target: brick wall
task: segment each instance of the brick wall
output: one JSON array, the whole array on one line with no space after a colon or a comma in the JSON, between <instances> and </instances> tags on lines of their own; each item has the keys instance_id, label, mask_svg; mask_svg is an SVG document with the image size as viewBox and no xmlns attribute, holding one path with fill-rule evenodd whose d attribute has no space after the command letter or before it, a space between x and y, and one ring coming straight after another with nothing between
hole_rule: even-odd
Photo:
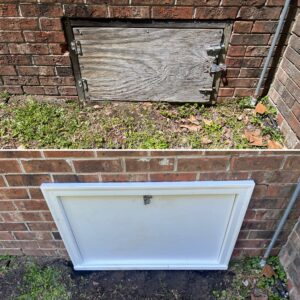
<instances>
[{"instance_id":1,"label":"brick wall","mask_svg":"<svg viewBox=\"0 0 300 300\"><path fill-rule=\"evenodd\" d=\"M255 190L234 252L234 256L253 255L261 254L271 237L274 229L300 176L300 151L178 151L87 151L82 150L74 151L10 151L2 150L0 154L0 253L43 255L65 255L64 246L60 238L39 188L40 184L44 182L62 182L163 181L225 180L252 179L256 182ZM277 253L280 247L285 241L300 212L299 200L281 236L281 242L277 243L274 253Z\"/></svg>"},{"instance_id":2,"label":"brick wall","mask_svg":"<svg viewBox=\"0 0 300 300\"><path fill-rule=\"evenodd\" d=\"M77 94L61 22L62 17L122 18L220 20L229 20L233 22L233 27L226 62L228 66L228 85L219 89L219 99L236 96L247 96L252 94L257 81L281 11L284 0L190 0L71 0L63 0L57 1L49 0L11 1L0 0L0 90L5 90L14 94L30 94L47 96L51 98L74 99ZM300 1L294 0L290 13L293 14ZM279 48L279 53L287 36L283 33ZM289 21L294 18L289 16L286 28L287 33Z\"/></svg>"},{"instance_id":3,"label":"brick wall","mask_svg":"<svg viewBox=\"0 0 300 300\"><path fill-rule=\"evenodd\" d=\"M281 263L282 263L287 273L288 277L290 296L291 300L300 300L300 218L298 222L295 226L291 234L290 235L286 244L281 251L280 254Z\"/></svg>"},{"instance_id":4,"label":"brick wall","mask_svg":"<svg viewBox=\"0 0 300 300\"><path fill-rule=\"evenodd\" d=\"M277 107L279 111L278 119L281 129L285 135L286 138L285 143L289 148L300 148L300 14L299 14L292 30L292 34L289 40L288 46L285 51L271 88L269 94L270 98Z\"/></svg>"}]
</instances>

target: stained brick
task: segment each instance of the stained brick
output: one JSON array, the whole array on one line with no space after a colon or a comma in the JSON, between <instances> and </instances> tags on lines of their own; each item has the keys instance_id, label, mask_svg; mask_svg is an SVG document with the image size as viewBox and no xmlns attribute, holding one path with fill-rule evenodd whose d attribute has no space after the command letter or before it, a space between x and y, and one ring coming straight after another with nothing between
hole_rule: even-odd
<instances>
[{"instance_id":1,"label":"stained brick","mask_svg":"<svg viewBox=\"0 0 300 300\"><path fill-rule=\"evenodd\" d=\"M73 162L76 172L86 173L105 172L121 172L123 169L120 159L112 159L110 160L105 159L101 160L87 160L89 161L81 160L74 160Z\"/></svg>"},{"instance_id":2,"label":"stained brick","mask_svg":"<svg viewBox=\"0 0 300 300\"><path fill-rule=\"evenodd\" d=\"M42 175L30 174L23 174L21 175L6 175L6 177L7 181L10 186L38 186L45 182L51 182L51 178L50 175L40 174Z\"/></svg>"},{"instance_id":3,"label":"stained brick","mask_svg":"<svg viewBox=\"0 0 300 300\"><path fill-rule=\"evenodd\" d=\"M0 160L0 172L3 173L21 173L21 169L19 163L15 160ZM0 158L1 156L1 150L0 152Z\"/></svg>"},{"instance_id":4,"label":"stained brick","mask_svg":"<svg viewBox=\"0 0 300 300\"><path fill-rule=\"evenodd\" d=\"M193 15L193 8L191 7L163 7L157 6L152 8L152 17L155 19L191 19Z\"/></svg>"},{"instance_id":5,"label":"stained brick","mask_svg":"<svg viewBox=\"0 0 300 300\"><path fill-rule=\"evenodd\" d=\"M228 166L229 162L229 158L227 157L212 157L208 158L192 158L188 159L184 158L179 158L178 161L178 171L211 171L211 172L215 171L219 171L226 170Z\"/></svg>"},{"instance_id":6,"label":"stained brick","mask_svg":"<svg viewBox=\"0 0 300 300\"><path fill-rule=\"evenodd\" d=\"M234 170L265 170L275 170L279 169L283 161L283 157L279 156L260 156L255 158L249 157L234 157L232 160L231 165L231 169Z\"/></svg>"},{"instance_id":7,"label":"stained brick","mask_svg":"<svg viewBox=\"0 0 300 300\"><path fill-rule=\"evenodd\" d=\"M69 164L64 160L54 160L48 159L50 160L22 160L22 163L24 168L26 172L37 173L42 172L40 173L49 172L59 173L66 172L71 172L72 170Z\"/></svg>"},{"instance_id":8,"label":"stained brick","mask_svg":"<svg viewBox=\"0 0 300 300\"><path fill-rule=\"evenodd\" d=\"M173 171L174 169L174 160L172 157L171 159L167 158L143 158L135 159L127 158L125 161L126 167L126 171L129 172L143 172L147 171L151 172L168 171Z\"/></svg>"}]
</instances>

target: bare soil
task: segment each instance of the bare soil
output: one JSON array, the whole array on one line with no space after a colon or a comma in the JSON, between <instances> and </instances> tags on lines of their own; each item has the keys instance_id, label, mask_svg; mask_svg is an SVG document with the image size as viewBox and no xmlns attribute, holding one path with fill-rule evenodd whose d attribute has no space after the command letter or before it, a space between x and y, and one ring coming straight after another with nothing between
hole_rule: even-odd
<instances>
[{"instance_id":1,"label":"bare soil","mask_svg":"<svg viewBox=\"0 0 300 300\"><path fill-rule=\"evenodd\" d=\"M40 258L33 258L29 259L43 269L50 266L60 271L62 274L59 284L63 284L70 299L78 300L83 299L143 299L199 299L208 300L216 299L213 295L213 290L225 290L230 284L234 274L230 271L114 271L82 272L74 271L70 262L62 259ZM24 276L28 262L28 258L22 257L17 257L9 265L7 270L0 275L0 299L18 299L22 293L24 282Z\"/></svg>"}]
</instances>

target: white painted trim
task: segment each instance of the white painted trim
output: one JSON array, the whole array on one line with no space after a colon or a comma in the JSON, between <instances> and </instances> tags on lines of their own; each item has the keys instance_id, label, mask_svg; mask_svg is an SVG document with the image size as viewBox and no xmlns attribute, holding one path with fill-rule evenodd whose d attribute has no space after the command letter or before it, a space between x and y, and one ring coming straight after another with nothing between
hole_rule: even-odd
<instances>
[{"instance_id":1,"label":"white painted trim","mask_svg":"<svg viewBox=\"0 0 300 300\"><path fill-rule=\"evenodd\" d=\"M210 181L178 182L138 182L116 183L46 183L41 185L41 189L64 242L68 252L76 270L157 270L161 269L184 270L226 270L231 256L249 203L255 184L253 180L246 180L244 181ZM227 195L235 195L234 203L224 239L219 259L216 263L209 264L198 262L191 264L174 263L152 264L148 261L144 263L133 264L125 261L121 263L96 264L90 265L85 263L73 234L68 220L64 211L60 197L67 196L99 196L120 195L124 196L135 195L218 195L222 194Z\"/></svg>"}]
</instances>

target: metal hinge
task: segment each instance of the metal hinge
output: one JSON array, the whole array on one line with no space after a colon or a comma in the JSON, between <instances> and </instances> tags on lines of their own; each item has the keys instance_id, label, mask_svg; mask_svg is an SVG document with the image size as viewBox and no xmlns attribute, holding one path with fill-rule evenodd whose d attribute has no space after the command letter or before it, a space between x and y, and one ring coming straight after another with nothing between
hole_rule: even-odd
<instances>
[{"instance_id":1,"label":"metal hinge","mask_svg":"<svg viewBox=\"0 0 300 300\"><path fill-rule=\"evenodd\" d=\"M221 45L212 45L207 48L206 49L208 55L211 56L217 57L222 50L225 49L225 45L223 44Z\"/></svg>"},{"instance_id":2,"label":"metal hinge","mask_svg":"<svg viewBox=\"0 0 300 300\"><path fill-rule=\"evenodd\" d=\"M74 40L71 43L71 50L72 50L78 55L82 55L83 53L82 54L82 49L80 41Z\"/></svg>"},{"instance_id":3,"label":"metal hinge","mask_svg":"<svg viewBox=\"0 0 300 300\"><path fill-rule=\"evenodd\" d=\"M86 79L79 79L78 82L78 86L84 91L88 91L88 84Z\"/></svg>"},{"instance_id":4,"label":"metal hinge","mask_svg":"<svg viewBox=\"0 0 300 300\"><path fill-rule=\"evenodd\" d=\"M207 95L211 95L215 90L214 86L213 88L204 88L199 90L200 93L207 96Z\"/></svg>"},{"instance_id":5,"label":"metal hinge","mask_svg":"<svg viewBox=\"0 0 300 300\"><path fill-rule=\"evenodd\" d=\"M222 73L226 74L227 68L227 66L226 65L221 63L222 64L218 64L214 63L211 66L210 70L210 74Z\"/></svg>"}]
</instances>

